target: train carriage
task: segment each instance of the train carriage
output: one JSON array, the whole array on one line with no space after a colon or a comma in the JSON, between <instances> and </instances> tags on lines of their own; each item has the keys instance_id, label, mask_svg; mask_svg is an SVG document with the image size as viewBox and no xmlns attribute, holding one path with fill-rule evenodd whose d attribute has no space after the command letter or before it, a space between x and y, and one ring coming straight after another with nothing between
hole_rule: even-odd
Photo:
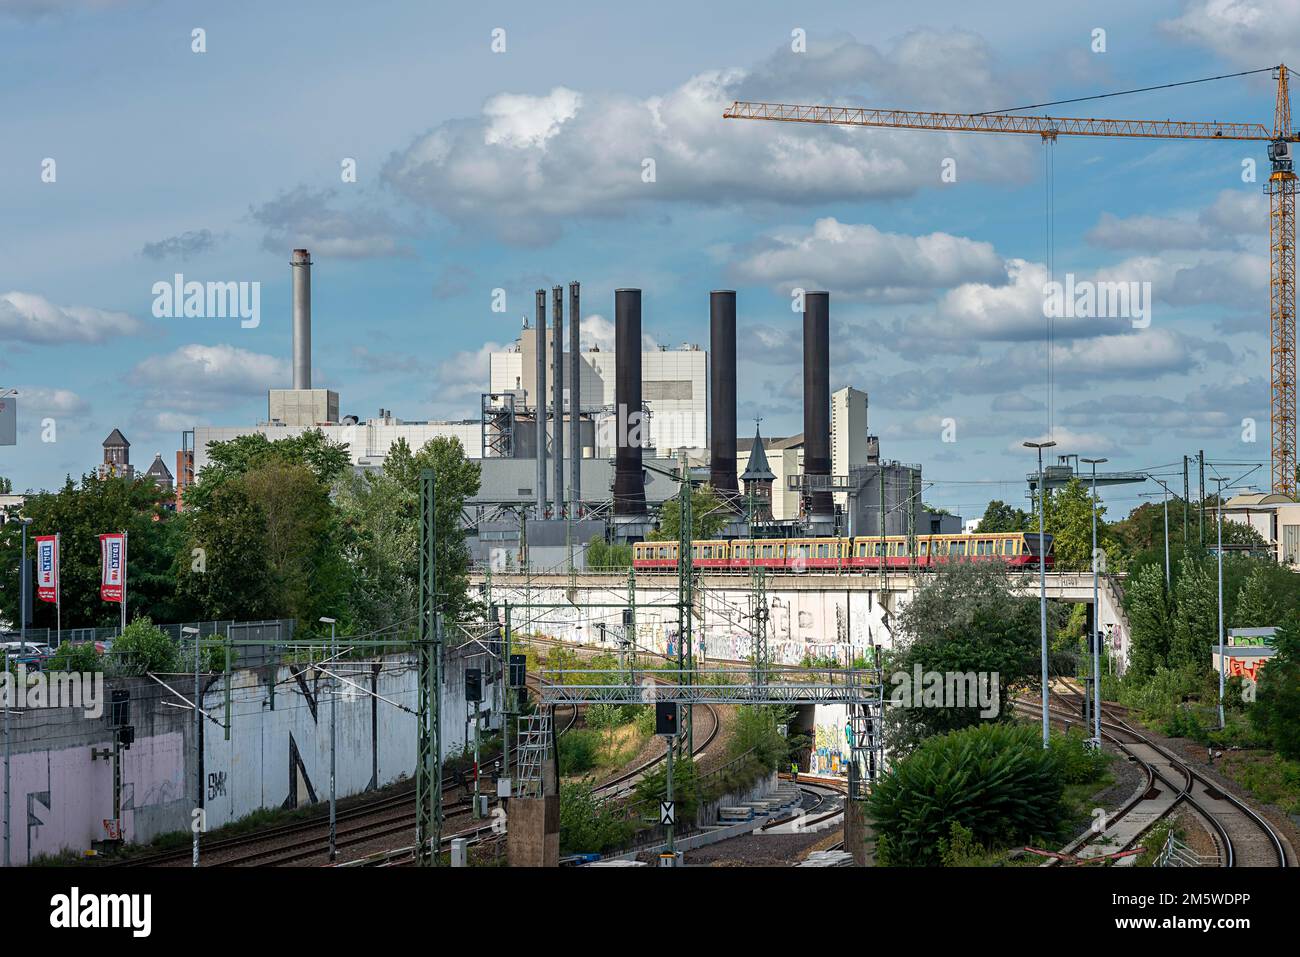
<instances>
[{"instance_id":1,"label":"train carriage","mask_svg":"<svg viewBox=\"0 0 1300 957\"><path fill-rule=\"evenodd\" d=\"M993 533L987 534L925 535L915 536L915 556L909 555L908 538L901 536L842 538L745 539L700 541L692 543L692 567L703 570L747 569L757 567L798 572L879 569L883 563L887 568L931 567L953 561L998 561L1014 567L1037 567L1040 553L1045 552L1045 565L1050 568L1054 563L1052 535L1044 535L1045 548L1040 548L1038 533ZM670 570L678 567L678 543L646 541L633 545L633 566L639 570Z\"/></svg>"}]
</instances>

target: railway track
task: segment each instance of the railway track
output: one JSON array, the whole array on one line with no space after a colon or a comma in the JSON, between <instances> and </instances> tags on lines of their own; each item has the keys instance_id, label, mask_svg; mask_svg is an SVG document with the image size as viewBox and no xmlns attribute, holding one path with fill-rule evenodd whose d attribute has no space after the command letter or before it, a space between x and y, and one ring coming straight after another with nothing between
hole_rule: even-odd
<instances>
[{"instance_id":1,"label":"railway track","mask_svg":"<svg viewBox=\"0 0 1300 957\"><path fill-rule=\"evenodd\" d=\"M1156 824L1184 805L1192 809L1208 826L1220 850L1220 865L1226 867L1255 866L1288 867L1289 861L1285 845L1273 827L1257 812L1198 773L1194 768L1113 713L1107 718L1108 706L1103 705L1102 736L1143 769L1147 785L1107 820L1101 833L1088 832L1065 847L1062 852L1087 857L1129 850ZM1049 715L1059 723L1079 721L1080 715L1049 706ZM1041 703L1017 702L1016 709L1041 715ZM1083 696L1072 690L1057 691L1057 695L1082 705Z\"/></svg>"}]
</instances>

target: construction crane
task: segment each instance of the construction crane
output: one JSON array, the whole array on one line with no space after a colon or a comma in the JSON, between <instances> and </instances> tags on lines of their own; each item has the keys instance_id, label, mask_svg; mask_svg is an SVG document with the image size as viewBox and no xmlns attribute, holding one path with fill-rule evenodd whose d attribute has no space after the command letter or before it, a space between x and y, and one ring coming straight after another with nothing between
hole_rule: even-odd
<instances>
[{"instance_id":1,"label":"construction crane","mask_svg":"<svg viewBox=\"0 0 1300 957\"><path fill-rule=\"evenodd\" d=\"M1273 130L1259 123L1194 122L1076 118L1013 114L1048 104L984 113L952 113L736 101L723 113L724 118L864 127L1038 135L1050 146L1060 136L1107 136L1156 139L1201 139L1266 141L1271 170L1265 191L1270 197L1271 464L1273 492L1296 498L1297 474L1295 262L1295 213L1296 175L1293 168L1293 144L1299 139L1291 129L1287 66L1270 67L1277 85ZM1232 76L1264 72L1256 69Z\"/></svg>"}]
</instances>

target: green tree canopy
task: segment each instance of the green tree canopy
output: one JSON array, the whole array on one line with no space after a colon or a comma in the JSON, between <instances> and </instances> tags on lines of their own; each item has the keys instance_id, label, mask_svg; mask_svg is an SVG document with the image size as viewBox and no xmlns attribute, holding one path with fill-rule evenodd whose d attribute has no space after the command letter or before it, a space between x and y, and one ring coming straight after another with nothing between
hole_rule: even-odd
<instances>
[{"instance_id":1,"label":"green tree canopy","mask_svg":"<svg viewBox=\"0 0 1300 957\"><path fill-rule=\"evenodd\" d=\"M1000 533L1035 530L1037 525L1031 525L1032 517L1022 509L1013 507L999 500L992 500L988 505L976 529L977 533Z\"/></svg>"},{"instance_id":2,"label":"green tree canopy","mask_svg":"<svg viewBox=\"0 0 1300 957\"><path fill-rule=\"evenodd\" d=\"M737 516L724 506L722 501L713 488L707 485L699 485L691 488L691 529L693 541L712 540ZM651 541L679 541L681 529L681 503L680 491L678 496L663 503L660 513L659 528L648 536Z\"/></svg>"}]
</instances>

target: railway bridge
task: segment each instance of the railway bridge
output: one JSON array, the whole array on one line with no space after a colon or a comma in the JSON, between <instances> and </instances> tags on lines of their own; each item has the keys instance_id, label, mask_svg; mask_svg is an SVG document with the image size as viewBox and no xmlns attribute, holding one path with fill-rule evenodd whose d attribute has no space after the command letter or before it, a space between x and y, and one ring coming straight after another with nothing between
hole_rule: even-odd
<instances>
[{"instance_id":1,"label":"railway bridge","mask_svg":"<svg viewBox=\"0 0 1300 957\"><path fill-rule=\"evenodd\" d=\"M925 572L889 572L839 573L768 574L760 593L748 572L701 572L694 591L694 652L700 659L746 660L752 652L755 610L760 601L768 608L768 655L773 664L797 665L806 658L834 658L845 664L860 656L867 657L874 645L893 646L892 620L929 577ZM513 605L512 624L517 632L617 650L624 638L625 608L632 609L636 647L662 654L675 654L678 629L678 577L673 573L490 574L479 570L470 579L475 590L490 587L492 602ZM1097 616L1121 667L1128 659L1129 627L1123 611L1120 577L1109 573L1101 578ZM1093 584L1091 572L1049 572L1045 578L1048 598L1074 603L1093 604ZM1038 575L1025 575L1021 586L1027 595L1039 593Z\"/></svg>"}]
</instances>

